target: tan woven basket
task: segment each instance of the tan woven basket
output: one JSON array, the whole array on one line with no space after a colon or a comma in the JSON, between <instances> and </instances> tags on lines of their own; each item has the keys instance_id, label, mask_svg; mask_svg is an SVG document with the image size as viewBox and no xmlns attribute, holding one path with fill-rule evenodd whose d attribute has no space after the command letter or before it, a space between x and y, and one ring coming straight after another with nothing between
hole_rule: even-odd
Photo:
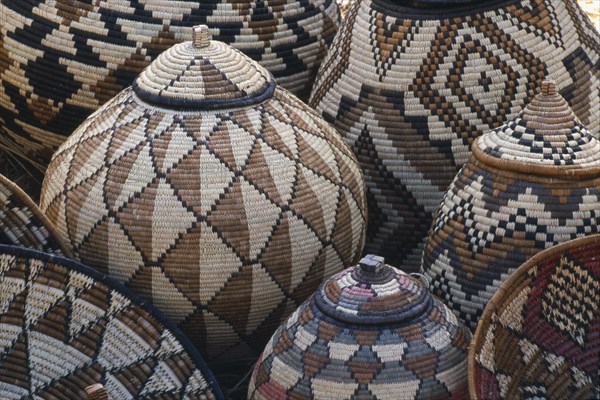
<instances>
[{"instance_id":1,"label":"tan woven basket","mask_svg":"<svg viewBox=\"0 0 600 400\"><path fill-rule=\"evenodd\" d=\"M471 145L478 136L514 118L534 95L544 78L556 79L560 93L593 135L600 136L600 36L575 0L506 1L428 0L403 1L381 0L356 0L352 4L325 60L322 64L309 103L338 129L361 163L368 189L369 217L366 252L383 255L391 264L408 271L418 270L423 246L437 206L458 170L469 158Z\"/></svg>"},{"instance_id":2,"label":"tan woven basket","mask_svg":"<svg viewBox=\"0 0 600 400\"><path fill-rule=\"evenodd\" d=\"M541 398L548 399L594 399L600 397L600 235L591 235L554 246L535 255L516 270L500 287L489 302L482 316L469 351L469 383L471 398L477 400Z\"/></svg>"},{"instance_id":3,"label":"tan woven basket","mask_svg":"<svg viewBox=\"0 0 600 400\"><path fill-rule=\"evenodd\" d=\"M100 382L106 389L106 394L115 399L173 398L195 400L219 400L224 398L211 372L187 338L155 309L142 299L104 275L83 265L64 258L21 247L0 245L0 325L0 399L32 398L48 400L86 399L85 387Z\"/></svg>"},{"instance_id":4,"label":"tan woven basket","mask_svg":"<svg viewBox=\"0 0 600 400\"><path fill-rule=\"evenodd\" d=\"M555 83L547 81L542 84L542 92L513 120L478 138L473 146L473 155L454 180L441 203L430 231L423 257L423 269L431 282L433 292L439 295L464 320L474 329L486 304L503 281L526 260L538 252L559 243L583 236L600 232L600 142L588 132L556 90Z\"/></svg>"},{"instance_id":5,"label":"tan woven basket","mask_svg":"<svg viewBox=\"0 0 600 400\"><path fill-rule=\"evenodd\" d=\"M209 39L207 27L196 27L194 41L178 44L161 55L138 77L132 88L126 89L91 116L57 151L46 173L41 196L41 207L80 260L118 279L154 303L189 335L213 367L254 361L273 331L327 276L356 261L362 251L366 221L364 182L356 159L336 131L296 97L276 85L271 74L237 50L221 42Z\"/></svg>"},{"instance_id":6,"label":"tan woven basket","mask_svg":"<svg viewBox=\"0 0 600 400\"><path fill-rule=\"evenodd\" d=\"M0 98L0 148L28 159L43 171L54 152L88 115L129 85L144 68L162 52L177 43L190 40L192 25L207 24L215 38L225 42L242 51L272 72L279 84L297 94L307 97L322 59L338 28L340 14L334 0L281 1L201 0L106 1L97 3L80 0L58 1L20 0L0 1L0 78L2 85Z\"/></svg>"}]
</instances>

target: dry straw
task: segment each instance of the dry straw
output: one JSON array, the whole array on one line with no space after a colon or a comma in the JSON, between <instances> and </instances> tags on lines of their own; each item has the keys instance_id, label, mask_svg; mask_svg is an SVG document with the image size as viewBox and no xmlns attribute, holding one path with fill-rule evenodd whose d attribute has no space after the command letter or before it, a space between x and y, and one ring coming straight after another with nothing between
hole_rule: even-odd
<instances>
[{"instance_id":1,"label":"dry straw","mask_svg":"<svg viewBox=\"0 0 600 400\"><path fill-rule=\"evenodd\" d=\"M234 48L206 37L206 27L196 27L194 41L181 43L163 53L138 77L133 86L110 101L84 123L56 153L48 169L42 188L41 207L80 260L113 276L153 302L187 333L213 366L240 365L255 358L279 323L315 290L324 278L357 261L363 248L366 219L364 182L355 157L336 131L293 95L277 86L269 72Z\"/></svg>"},{"instance_id":2,"label":"dry straw","mask_svg":"<svg viewBox=\"0 0 600 400\"><path fill-rule=\"evenodd\" d=\"M86 399L85 388L100 382L113 399L166 398L216 400L224 398L209 369L186 337L160 314L143 300L109 278L85 266L64 258L33 250L12 246L0 245L0 282L2 295L0 299L0 342L4 344L0 349L0 399L28 398L47 399Z\"/></svg>"},{"instance_id":3,"label":"dry straw","mask_svg":"<svg viewBox=\"0 0 600 400\"><path fill-rule=\"evenodd\" d=\"M541 91L515 119L477 139L473 146L473 156L456 177L442 201L431 229L423 256L423 269L432 282L432 290L445 299L448 305L474 329L486 304L500 285L513 271L534 254L558 243L600 231L600 142L588 132L558 93L553 82L545 81Z\"/></svg>"},{"instance_id":4,"label":"dry straw","mask_svg":"<svg viewBox=\"0 0 600 400\"><path fill-rule=\"evenodd\" d=\"M467 385L467 349L472 334L440 300L432 296L423 282L417 277L408 275L384 263L383 258L371 255L362 259L359 265L345 270L324 282L316 293L308 300L275 332L255 367L248 391L248 398L252 400L289 399L348 399L352 398L385 399L417 399L466 398L468 394Z\"/></svg>"},{"instance_id":5,"label":"dry straw","mask_svg":"<svg viewBox=\"0 0 600 400\"><path fill-rule=\"evenodd\" d=\"M207 24L215 38L230 44L255 60L272 72L279 84L297 94L307 96L327 48L338 28L339 12L335 0L327 0L250 2L246 0L219 1L209 0L108 1L102 2L13 0L0 2L0 78L2 85L0 92L0 121L4 125L0 131L0 148L26 158L44 171L53 153L87 116L134 81L137 75L162 52L175 44L190 39L192 25Z\"/></svg>"},{"instance_id":6,"label":"dry straw","mask_svg":"<svg viewBox=\"0 0 600 400\"><path fill-rule=\"evenodd\" d=\"M600 136L600 35L574 0L429 1L355 0L321 68L311 95L310 104L338 129L359 159L368 186L369 216L366 251L382 255L392 264L406 270L418 270L424 242L434 217L435 209L458 170L469 158L471 145L478 136L514 118L533 96L543 80L548 77L557 80L560 93L593 135Z\"/></svg>"},{"instance_id":7,"label":"dry straw","mask_svg":"<svg viewBox=\"0 0 600 400\"><path fill-rule=\"evenodd\" d=\"M49 220L29 196L16 184L4 176L0 174L0 242L27 247L49 252L71 256L70 248L62 240Z\"/></svg>"},{"instance_id":8,"label":"dry straw","mask_svg":"<svg viewBox=\"0 0 600 400\"><path fill-rule=\"evenodd\" d=\"M591 399L600 396L600 235L592 235L561 244L538 253L517 269L500 287L489 302L482 316L469 352L469 387L472 400L485 400L534 398L554 399Z\"/></svg>"}]
</instances>

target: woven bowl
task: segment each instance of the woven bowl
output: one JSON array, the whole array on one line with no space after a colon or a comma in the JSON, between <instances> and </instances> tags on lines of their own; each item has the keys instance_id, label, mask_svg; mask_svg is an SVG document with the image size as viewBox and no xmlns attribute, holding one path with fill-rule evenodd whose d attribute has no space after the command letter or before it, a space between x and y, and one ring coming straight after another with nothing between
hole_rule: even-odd
<instances>
[{"instance_id":1,"label":"woven bowl","mask_svg":"<svg viewBox=\"0 0 600 400\"><path fill-rule=\"evenodd\" d=\"M272 72L281 85L299 95L307 97L322 59L338 28L339 12L335 0L324 0L251 2L244 0L199 0L110 1L95 3L85 0L53 1L25 0L8 0L0 2L0 78L2 85L0 92L0 137L0 148L32 161L43 171L59 145L95 110L133 82L137 75L162 52L175 44L190 39L192 25L208 24L214 37L242 51Z\"/></svg>"},{"instance_id":2,"label":"woven bowl","mask_svg":"<svg viewBox=\"0 0 600 400\"><path fill-rule=\"evenodd\" d=\"M0 243L10 244L37 249L37 250L72 256L69 247L63 242L51 223L30 197L16 184L4 176L0 174Z\"/></svg>"},{"instance_id":3,"label":"woven bowl","mask_svg":"<svg viewBox=\"0 0 600 400\"><path fill-rule=\"evenodd\" d=\"M478 138L474 144L472 157L456 177L442 201L431 229L423 256L423 269L432 283L433 292L445 299L446 303L474 329L486 304L503 281L524 262L536 253L553 245L582 236L600 232L600 142L588 132L556 90L555 83L547 81L542 84L542 91L514 120Z\"/></svg>"},{"instance_id":4,"label":"woven bowl","mask_svg":"<svg viewBox=\"0 0 600 400\"><path fill-rule=\"evenodd\" d=\"M468 396L467 381L467 349L472 334L439 299L433 297L420 279L384 264L382 257L368 256L361 260L359 265L345 270L324 282L316 293L302 305L274 334L255 366L248 391L248 400L293 399L374 399L463 399Z\"/></svg>"},{"instance_id":5,"label":"woven bowl","mask_svg":"<svg viewBox=\"0 0 600 400\"><path fill-rule=\"evenodd\" d=\"M85 388L100 382L114 399L178 398L183 399L222 399L223 395L206 365L187 338L150 305L111 279L83 265L64 258L33 250L0 244L0 399L32 398L57 400L86 399Z\"/></svg>"},{"instance_id":6,"label":"woven bowl","mask_svg":"<svg viewBox=\"0 0 600 400\"><path fill-rule=\"evenodd\" d=\"M198 29L193 42L180 43L161 55L138 77L133 87L125 90L90 117L57 151L45 175L40 206L79 259L118 279L154 303L186 332L212 365L254 360L280 322L314 291L324 278L357 261L363 248L366 220L364 182L356 160L336 131L290 93L278 87L265 69L228 45L209 38L207 30Z\"/></svg>"},{"instance_id":7,"label":"woven bowl","mask_svg":"<svg viewBox=\"0 0 600 400\"><path fill-rule=\"evenodd\" d=\"M424 243L437 206L458 170L469 159L471 146L476 137L514 118L533 96L544 78L556 79L561 94L593 135L600 136L600 35L574 0L507 1L385 0L358 0L353 2L325 60L322 64L309 103L335 126L355 152L363 170L368 190L369 218L366 252L380 254L389 262L406 271L418 271Z\"/></svg>"},{"instance_id":8,"label":"woven bowl","mask_svg":"<svg viewBox=\"0 0 600 400\"><path fill-rule=\"evenodd\" d=\"M597 399L600 394L600 235L592 235L563 243L538 253L517 269L500 287L489 302L482 316L469 352L469 383L471 399L478 400L541 398L548 399Z\"/></svg>"}]
</instances>

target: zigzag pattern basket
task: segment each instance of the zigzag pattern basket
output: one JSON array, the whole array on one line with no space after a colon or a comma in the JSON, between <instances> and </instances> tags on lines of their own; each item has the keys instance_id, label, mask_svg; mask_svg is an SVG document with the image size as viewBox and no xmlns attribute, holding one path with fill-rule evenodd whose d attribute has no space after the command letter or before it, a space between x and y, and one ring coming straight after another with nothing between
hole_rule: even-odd
<instances>
[{"instance_id":1,"label":"zigzag pattern basket","mask_svg":"<svg viewBox=\"0 0 600 400\"><path fill-rule=\"evenodd\" d=\"M597 399L600 395L600 235L593 235L561 244L538 253L517 269L503 284L489 302L480 321L469 354L469 382L471 398L475 400L489 400L522 398L567 399Z\"/></svg>"},{"instance_id":2,"label":"zigzag pattern basket","mask_svg":"<svg viewBox=\"0 0 600 400\"><path fill-rule=\"evenodd\" d=\"M0 284L2 288L0 302L0 399L34 398L47 400L64 399L86 399L85 388L99 382L106 387L108 395L115 399L147 399L151 398L213 400L224 398L209 369L186 337L152 307L122 286L96 271L67 259L34 250L0 244Z\"/></svg>"},{"instance_id":3,"label":"zigzag pattern basket","mask_svg":"<svg viewBox=\"0 0 600 400\"><path fill-rule=\"evenodd\" d=\"M177 43L190 40L192 25L208 24L214 37L242 51L272 72L279 84L297 94L307 97L322 59L337 30L340 16L335 0L280 1L212 0L168 0L146 1L133 0L92 2L81 0L62 1L46 0L1 0L0 5L0 128L0 147L35 162L41 170L45 169L53 153L87 116L130 84L144 68L162 52Z\"/></svg>"},{"instance_id":4,"label":"zigzag pattern basket","mask_svg":"<svg viewBox=\"0 0 600 400\"><path fill-rule=\"evenodd\" d=\"M353 2L321 68L311 95L310 104L338 129L359 159L368 187L369 219L366 252L380 254L390 263L408 271L418 269L425 238L433 220L435 209L458 170L469 158L471 146L475 138L515 117L534 95L536 89L547 76L556 80L561 94L593 135L600 136L600 35L575 0L424 1L358 0Z\"/></svg>"},{"instance_id":5,"label":"zigzag pattern basket","mask_svg":"<svg viewBox=\"0 0 600 400\"><path fill-rule=\"evenodd\" d=\"M89 118L57 151L48 169L42 188L41 207L78 258L123 282L154 303L188 334L212 365L254 360L276 327L330 275L359 259L364 242L366 215L364 182L356 159L336 131L290 93L279 88L265 69L225 43L209 39L207 28L197 28L193 42L178 44L161 55L138 77L133 87L125 90Z\"/></svg>"},{"instance_id":6,"label":"zigzag pattern basket","mask_svg":"<svg viewBox=\"0 0 600 400\"><path fill-rule=\"evenodd\" d=\"M477 139L473 146L473 155L454 180L440 205L423 254L423 269L431 282L433 292L439 295L464 320L474 329L487 303L501 283L526 260L539 251L565 241L600 232L600 142L588 132L556 90L555 83L546 81L542 86L542 91L515 119Z\"/></svg>"}]
</instances>

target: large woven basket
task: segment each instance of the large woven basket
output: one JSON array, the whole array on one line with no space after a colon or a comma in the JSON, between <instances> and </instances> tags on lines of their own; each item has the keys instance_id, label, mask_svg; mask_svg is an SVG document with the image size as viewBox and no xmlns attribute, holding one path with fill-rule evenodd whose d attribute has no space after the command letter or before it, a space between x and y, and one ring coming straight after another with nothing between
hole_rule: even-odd
<instances>
[{"instance_id":1,"label":"large woven basket","mask_svg":"<svg viewBox=\"0 0 600 400\"><path fill-rule=\"evenodd\" d=\"M8 178L0 174L0 243L16 245L64 255L71 256L70 248L65 244L45 215L34 202L21 188Z\"/></svg>"},{"instance_id":2,"label":"large woven basket","mask_svg":"<svg viewBox=\"0 0 600 400\"><path fill-rule=\"evenodd\" d=\"M109 395L118 400L159 398L170 399L223 399L222 394L209 369L189 341L153 307L111 279L85 266L66 259L34 250L0 244L0 399L29 398L55 400L86 399L85 388L92 384L101 383L106 387Z\"/></svg>"},{"instance_id":3,"label":"large woven basket","mask_svg":"<svg viewBox=\"0 0 600 400\"><path fill-rule=\"evenodd\" d=\"M132 0L93 2L81 0L57 1L23 0L1 0L0 5L0 82L0 126L0 147L37 163L38 168L44 170L54 151L88 115L129 85L146 66L162 52L177 43L190 39L192 25L208 24L215 38L230 44L260 63L273 73L278 83L297 94L307 97L322 59L338 28L339 12L335 0L288 0L266 1L228 0L164 0L142 1Z\"/></svg>"},{"instance_id":4,"label":"large woven basket","mask_svg":"<svg viewBox=\"0 0 600 400\"><path fill-rule=\"evenodd\" d=\"M439 299L433 297L420 279L384 264L382 257L368 256L361 260L359 265L345 270L324 282L316 293L308 300L275 332L256 365L249 385L248 400L293 399L312 399L331 400L354 399L390 400L409 399L464 399L468 396L467 381L467 350L472 334Z\"/></svg>"},{"instance_id":5,"label":"large woven basket","mask_svg":"<svg viewBox=\"0 0 600 400\"><path fill-rule=\"evenodd\" d=\"M120 280L150 300L188 334L213 365L255 358L279 323L316 289L324 278L359 259L363 246L366 221L364 182L356 160L337 132L294 96L279 88L265 69L225 43L209 39L207 31L198 27L193 42L180 43L161 55L140 76L134 84L97 111L57 151L47 171L42 190L41 207L78 258Z\"/></svg>"},{"instance_id":6,"label":"large woven basket","mask_svg":"<svg viewBox=\"0 0 600 400\"><path fill-rule=\"evenodd\" d=\"M369 216L366 252L383 255L390 263L408 271L418 269L424 242L438 204L458 170L469 158L471 145L476 137L515 117L532 97L544 78L550 77L558 82L560 92L593 135L600 135L600 36L574 0L501 1L433 0L400 1L384 0L358 0L353 2L320 70L309 103L338 129L357 156L364 172L368 190Z\"/></svg>"},{"instance_id":7,"label":"large woven basket","mask_svg":"<svg viewBox=\"0 0 600 400\"><path fill-rule=\"evenodd\" d=\"M600 235L592 235L561 244L538 253L515 271L498 290L487 305L476 332L474 340L469 352L469 381L471 398L475 400L520 399L540 398L549 399L600 399Z\"/></svg>"},{"instance_id":8,"label":"large woven basket","mask_svg":"<svg viewBox=\"0 0 600 400\"><path fill-rule=\"evenodd\" d=\"M600 142L590 135L573 113L564 99L557 93L554 83L546 81L542 86L542 92L512 121L478 138L473 146L473 155L457 176L444 197L429 235L423 258L423 268L432 283L432 291L445 299L447 304L474 328L486 304L505 278L534 254L548 247L577 237L600 232Z\"/></svg>"}]
</instances>

